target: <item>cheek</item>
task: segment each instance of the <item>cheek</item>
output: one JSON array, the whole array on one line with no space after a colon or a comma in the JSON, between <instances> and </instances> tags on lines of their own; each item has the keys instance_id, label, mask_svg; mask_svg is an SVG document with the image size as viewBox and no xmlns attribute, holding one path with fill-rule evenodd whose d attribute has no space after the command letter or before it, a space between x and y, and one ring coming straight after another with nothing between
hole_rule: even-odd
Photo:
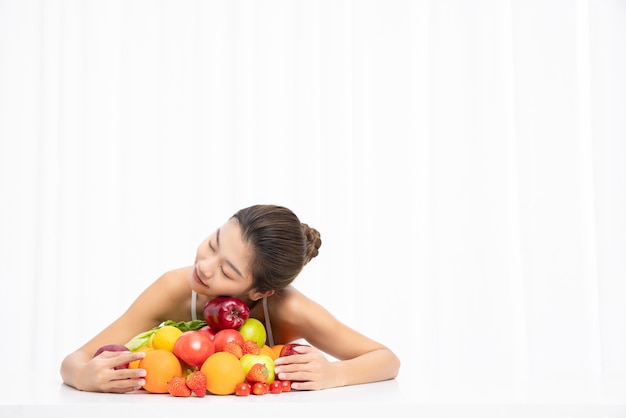
<instances>
[{"instance_id":1,"label":"cheek","mask_svg":"<svg viewBox=\"0 0 626 418\"><path fill-rule=\"evenodd\" d=\"M247 288L240 283L235 283L231 281L226 282L221 280L218 286L225 293L237 298L243 299L243 297L247 296Z\"/></svg>"}]
</instances>

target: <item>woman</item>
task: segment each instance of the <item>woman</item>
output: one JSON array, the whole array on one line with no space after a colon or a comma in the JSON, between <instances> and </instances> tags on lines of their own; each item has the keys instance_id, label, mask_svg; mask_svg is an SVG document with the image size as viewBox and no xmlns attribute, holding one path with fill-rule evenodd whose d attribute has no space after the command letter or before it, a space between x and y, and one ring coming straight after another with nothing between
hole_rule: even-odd
<instances>
[{"instance_id":1,"label":"woman","mask_svg":"<svg viewBox=\"0 0 626 418\"><path fill-rule=\"evenodd\" d=\"M106 352L96 357L92 355L100 346L111 343L124 344L140 333L156 326L167 320L188 321L195 317L202 318L203 305L216 296L228 296L240 298L250 307L250 316L264 322L276 345L302 339L312 346L297 347L300 354L280 358L275 361L275 371L279 379L293 381L292 388L298 390L313 390L392 379L396 377L400 366L399 359L385 346L357 332L339 321L325 309L295 289L291 284L306 263L316 256L321 243L319 232L300 222L296 215L287 208L271 205L255 205L239 211L199 245L194 265L167 272L142 292L125 313L87 343L64 359L61 366L61 374L65 383L80 390L123 393L140 389L144 383L145 369L114 369L114 367L142 358L143 352ZM330 361L322 352L329 354L338 361Z\"/></svg>"}]
</instances>

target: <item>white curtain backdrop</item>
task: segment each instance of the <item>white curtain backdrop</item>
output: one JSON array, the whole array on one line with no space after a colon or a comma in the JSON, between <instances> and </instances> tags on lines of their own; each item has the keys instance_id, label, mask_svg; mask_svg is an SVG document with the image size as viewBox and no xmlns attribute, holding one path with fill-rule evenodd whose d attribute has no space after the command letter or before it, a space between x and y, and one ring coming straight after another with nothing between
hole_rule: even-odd
<instances>
[{"instance_id":1,"label":"white curtain backdrop","mask_svg":"<svg viewBox=\"0 0 626 418\"><path fill-rule=\"evenodd\" d=\"M350 325L395 349L403 362L400 379L430 376L434 380L476 374L520 376L542 373L626 374L626 11L623 0L251 1L108 1L0 0L0 313L5 324L0 352L11 370L35 369L56 373L61 359L121 314L137 295L164 271L192 263L198 242L241 207L256 203L285 204L322 233L323 247L294 284Z\"/></svg>"}]
</instances>

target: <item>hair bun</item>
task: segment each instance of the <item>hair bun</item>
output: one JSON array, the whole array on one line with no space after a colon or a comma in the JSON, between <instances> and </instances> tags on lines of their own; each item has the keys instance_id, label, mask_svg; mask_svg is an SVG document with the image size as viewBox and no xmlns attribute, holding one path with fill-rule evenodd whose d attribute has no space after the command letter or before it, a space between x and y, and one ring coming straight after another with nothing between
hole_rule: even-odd
<instances>
[{"instance_id":1,"label":"hair bun","mask_svg":"<svg viewBox=\"0 0 626 418\"><path fill-rule=\"evenodd\" d=\"M320 246L322 242L320 233L315 229L304 223L302 223L302 229L305 236L306 242L306 251L305 255L304 264L306 264L312 259L318 255Z\"/></svg>"}]
</instances>

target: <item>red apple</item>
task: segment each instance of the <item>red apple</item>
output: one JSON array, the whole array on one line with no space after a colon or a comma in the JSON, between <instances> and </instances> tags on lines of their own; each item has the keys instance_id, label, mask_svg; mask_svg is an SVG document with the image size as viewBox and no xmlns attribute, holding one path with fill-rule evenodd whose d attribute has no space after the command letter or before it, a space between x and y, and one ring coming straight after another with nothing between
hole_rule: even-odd
<instances>
[{"instance_id":1,"label":"red apple","mask_svg":"<svg viewBox=\"0 0 626 418\"><path fill-rule=\"evenodd\" d=\"M223 351L224 347L228 342L233 341L237 342L239 345L243 345L244 341L243 337L237 330L233 329L225 329L218 331L215 335L214 343L215 347L215 351Z\"/></svg>"},{"instance_id":2,"label":"red apple","mask_svg":"<svg viewBox=\"0 0 626 418\"><path fill-rule=\"evenodd\" d=\"M94 357L100 355L103 351L117 352L130 351L126 346L119 344L106 344L97 349L93 356ZM128 362L114 367L115 370L122 369L127 369L129 366Z\"/></svg>"},{"instance_id":3,"label":"red apple","mask_svg":"<svg viewBox=\"0 0 626 418\"><path fill-rule=\"evenodd\" d=\"M306 344L290 343L286 343L282 348L280 352L279 357L282 357L292 355L301 354L294 350L295 347L300 346L310 346Z\"/></svg>"},{"instance_id":4,"label":"red apple","mask_svg":"<svg viewBox=\"0 0 626 418\"><path fill-rule=\"evenodd\" d=\"M207 302L203 311L205 320L207 324L212 330L217 331L224 329L239 329L244 322L249 316L249 308L243 301L237 298L229 297L216 297Z\"/></svg>"}]
</instances>

